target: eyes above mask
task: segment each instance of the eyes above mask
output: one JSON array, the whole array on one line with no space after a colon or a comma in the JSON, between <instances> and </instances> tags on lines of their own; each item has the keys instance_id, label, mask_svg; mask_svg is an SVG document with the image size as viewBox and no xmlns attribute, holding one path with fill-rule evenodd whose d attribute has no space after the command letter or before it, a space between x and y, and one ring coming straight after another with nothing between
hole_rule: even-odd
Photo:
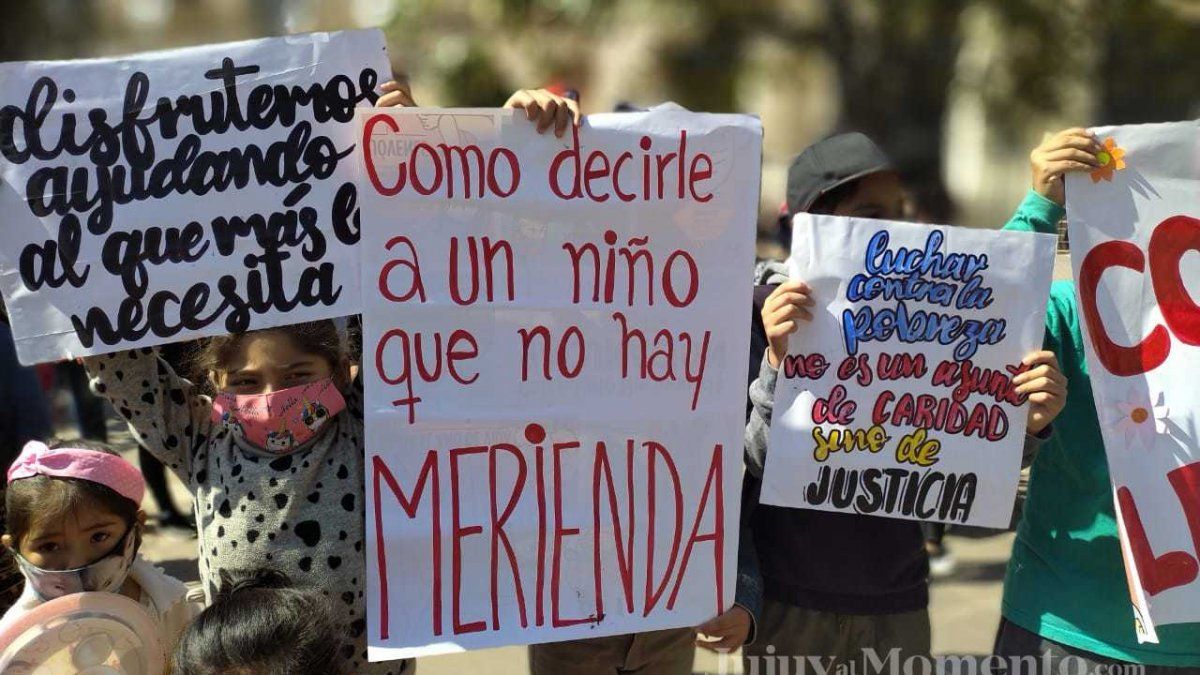
<instances>
[{"instance_id":1,"label":"eyes above mask","mask_svg":"<svg viewBox=\"0 0 1200 675\"><path fill-rule=\"evenodd\" d=\"M241 437L251 445L273 455L287 455L315 437L329 420L344 410L346 402L330 377L266 394L240 395L228 392L219 393L213 398L213 423L232 434Z\"/></svg>"},{"instance_id":2,"label":"eyes above mask","mask_svg":"<svg viewBox=\"0 0 1200 675\"><path fill-rule=\"evenodd\" d=\"M85 566L68 570L47 570L34 565L14 550L14 556L22 573L30 587L41 601L47 601L66 595L83 592L118 592L128 576L140 542L140 526L132 524L110 553Z\"/></svg>"}]
</instances>

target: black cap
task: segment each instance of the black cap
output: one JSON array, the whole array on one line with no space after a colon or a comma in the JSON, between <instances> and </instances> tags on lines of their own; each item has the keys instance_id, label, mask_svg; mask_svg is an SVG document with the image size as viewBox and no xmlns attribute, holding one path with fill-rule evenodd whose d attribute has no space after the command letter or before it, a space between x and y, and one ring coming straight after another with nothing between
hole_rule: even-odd
<instances>
[{"instance_id":1,"label":"black cap","mask_svg":"<svg viewBox=\"0 0 1200 675\"><path fill-rule=\"evenodd\" d=\"M863 133L852 132L832 136L810 146L795 158L789 168L787 182L787 209L790 214L808 211L821 195L836 187L870 174L891 169L891 163L881 149Z\"/></svg>"}]
</instances>

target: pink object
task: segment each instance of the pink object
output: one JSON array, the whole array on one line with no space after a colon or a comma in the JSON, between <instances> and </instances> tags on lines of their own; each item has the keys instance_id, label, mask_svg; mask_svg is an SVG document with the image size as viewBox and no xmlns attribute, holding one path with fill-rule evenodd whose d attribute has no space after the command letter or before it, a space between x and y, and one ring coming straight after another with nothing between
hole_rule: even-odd
<instances>
[{"instance_id":1,"label":"pink object","mask_svg":"<svg viewBox=\"0 0 1200 675\"><path fill-rule=\"evenodd\" d=\"M60 478L72 478L85 480L103 485L140 505L145 491L145 482L139 470L121 457L103 452L78 448L65 448L50 449L46 444L39 441L30 441L23 448L21 453L9 468L7 474L8 483L38 475Z\"/></svg>"},{"instance_id":2,"label":"pink object","mask_svg":"<svg viewBox=\"0 0 1200 675\"><path fill-rule=\"evenodd\" d=\"M236 436L241 436L253 446L274 455L286 455L313 438L328 421L345 409L345 400L330 377L313 382L267 394L237 395L223 391L214 397L212 415L215 424Z\"/></svg>"},{"instance_id":3,"label":"pink object","mask_svg":"<svg viewBox=\"0 0 1200 675\"><path fill-rule=\"evenodd\" d=\"M110 593L77 593L46 602L27 612L0 634L0 671L8 675L32 675L40 673L118 673L126 675L157 675L164 672L166 661L165 647L160 637L157 621L138 603L126 597Z\"/></svg>"}]
</instances>

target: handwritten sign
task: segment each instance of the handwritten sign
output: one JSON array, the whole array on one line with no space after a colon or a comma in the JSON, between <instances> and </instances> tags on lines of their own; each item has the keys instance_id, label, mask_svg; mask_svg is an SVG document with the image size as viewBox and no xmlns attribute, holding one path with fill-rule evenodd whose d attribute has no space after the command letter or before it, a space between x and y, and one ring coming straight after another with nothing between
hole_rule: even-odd
<instances>
[{"instance_id":1,"label":"handwritten sign","mask_svg":"<svg viewBox=\"0 0 1200 675\"><path fill-rule=\"evenodd\" d=\"M591 116L581 129L558 140L507 110L361 112L364 312L366 393L370 659L382 660L510 644L528 644L694 625L731 606L734 594L745 375L755 225L762 129L754 118L673 111Z\"/></svg>"},{"instance_id":2,"label":"handwritten sign","mask_svg":"<svg viewBox=\"0 0 1200 675\"><path fill-rule=\"evenodd\" d=\"M1053 263L1053 237L801 214L795 217L791 276L807 281L818 304L811 323L806 323L789 339L789 354L780 367L761 500L768 504L879 516L995 527L1008 526L1013 509L1027 415L1011 382L1024 356L1042 345L1044 315Z\"/></svg>"},{"instance_id":3,"label":"handwritten sign","mask_svg":"<svg viewBox=\"0 0 1200 675\"><path fill-rule=\"evenodd\" d=\"M354 313L361 307L355 246L359 236L353 161L355 108L373 104L377 87L390 73L381 32L374 30L301 35L97 60L0 64L0 213L0 286L11 315L19 358L26 364Z\"/></svg>"},{"instance_id":4,"label":"handwritten sign","mask_svg":"<svg viewBox=\"0 0 1200 675\"><path fill-rule=\"evenodd\" d=\"M1197 411L1200 405L1196 382L1200 374L1200 255L1200 122L1101 128L1094 130L1106 146L1100 158L1105 164L1089 174L1070 175L1067 184L1067 206L1072 259L1091 382L1115 493L1115 505L1140 639L1157 642L1155 625L1200 621L1200 447Z\"/></svg>"}]
</instances>

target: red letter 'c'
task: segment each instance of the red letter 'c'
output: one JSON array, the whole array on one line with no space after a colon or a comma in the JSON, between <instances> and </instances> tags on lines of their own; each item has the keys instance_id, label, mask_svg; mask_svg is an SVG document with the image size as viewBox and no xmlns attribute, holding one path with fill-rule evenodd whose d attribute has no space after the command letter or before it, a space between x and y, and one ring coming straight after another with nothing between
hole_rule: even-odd
<instances>
[{"instance_id":1,"label":"red letter 'c'","mask_svg":"<svg viewBox=\"0 0 1200 675\"><path fill-rule=\"evenodd\" d=\"M1115 375L1128 376L1147 372L1159 366L1165 361L1170 350L1170 337L1165 327L1158 325L1139 343L1131 347L1120 346L1110 339L1100 317L1096 300L1096 292L1102 275L1108 268L1117 266L1144 272L1145 259L1140 250L1133 243L1122 241L1109 241L1094 247L1085 257L1080 267L1079 278L1080 305L1094 349L1102 366Z\"/></svg>"},{"instance_id":2,"label":"red letter 'c'","mask_svg":"<svg viewBox=\"0 0 1200 675\"><path fill-rule=\"evenodd\" d=\"M370 181L378 193L385 196L392 196L398 193L403 189L405 181L405 175L403 170L400 171L396 184L390 188L383 185L380 180L375 169L370 143L372 132L376 124L383 123L390 127L392 131L398 133L399 128L396 122L387 114L378 114L371 117L364 123L360 147L362 148L365 168Z\"/></svg>"}]
</instances>

